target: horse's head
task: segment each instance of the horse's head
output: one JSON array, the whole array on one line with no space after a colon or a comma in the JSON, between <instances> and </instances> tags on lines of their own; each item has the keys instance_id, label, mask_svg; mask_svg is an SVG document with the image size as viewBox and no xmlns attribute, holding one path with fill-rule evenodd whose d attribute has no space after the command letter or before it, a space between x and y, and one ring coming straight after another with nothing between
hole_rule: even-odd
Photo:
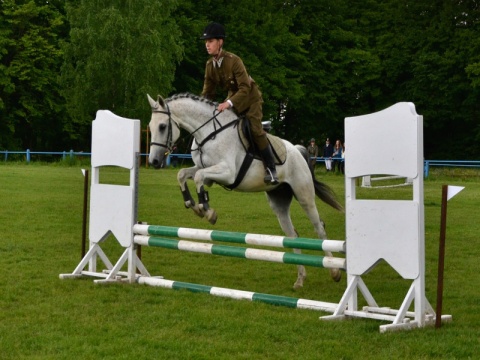
<instances>
[{"instance_id":1,"label":"horse's head","mask_svg":"<svg viewBox=\"0 0 480 360\"><path fill-rule=\"evenodd\" d=\"M151 133L151 138L149 158L149 162L153 167L157 169L161 167L165 159L165 157L170 152L173 145L180 135L180 130L176 123L173 120L168 105L159 94L157 101L153 100L147 93L148 100L152 109L152 116L149 124L149 128Z\"/></svg>"}]
</instances>

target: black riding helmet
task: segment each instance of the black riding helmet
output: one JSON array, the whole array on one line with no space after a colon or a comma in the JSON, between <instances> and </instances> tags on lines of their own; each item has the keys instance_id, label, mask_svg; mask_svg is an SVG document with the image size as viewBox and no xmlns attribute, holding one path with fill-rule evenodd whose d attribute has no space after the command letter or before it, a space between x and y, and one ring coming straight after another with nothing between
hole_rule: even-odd
<instances>
[{"instance_id":1,"label":"black riding helmet","mask_svg":"<svg viewBox=\"0 0 480 360\"><path fill-rule=\"evenodd\" d=\"M224 26L220 24L215 22L212 22L206 26L203 32L203 35L199 38L202 40L211 39L215 38L216 39L223 39L226 37L225 32Z\"/></svg>"}]
</instances>

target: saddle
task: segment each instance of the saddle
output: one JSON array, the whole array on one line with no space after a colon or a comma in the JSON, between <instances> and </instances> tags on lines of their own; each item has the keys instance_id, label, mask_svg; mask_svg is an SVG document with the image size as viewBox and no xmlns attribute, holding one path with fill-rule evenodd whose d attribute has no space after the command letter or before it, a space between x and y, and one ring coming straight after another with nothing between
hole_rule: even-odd
<instances>
[{"instance_id":1,"label":"saddle","mask_svg":"<svg viewBox=\"0 0 480 360\"><path fill-rule=\"evenodd\" d=\"M246 152L252 154L254 157L254 159L262 160L260 153L255 144L252 137L250 129L249 122L246 118L242 118L239 123L238 128L238 132L239 138ZM267 133L267 139L271 146L273 152L276 165L281 165L285 163L286 159L286 148L284 143L281 138L277 137L268 133L271 128L269 121L262 123L264 129Z\"/></svg>"},{"instance_id":2,"label":"saddle","mask_svg":"<svg viewBox=\"0 0 480 360\"><path fill-rule=\"evenodd\" d=\"M240 141L246 151L246 155L235 180L233 184L225 186L230 189L234 189L240 184L254 159L262 160L259 150L255 145L250 129L249 122L245 117L240 119L237 128ZM272 149L274 156L275 164L280 165L284 164L286 160L286 147L281 138L272 135L267 132L270 130L270 122L263 122L263 127L267 134L267 139Z\"/></svg>"}]
</instances>

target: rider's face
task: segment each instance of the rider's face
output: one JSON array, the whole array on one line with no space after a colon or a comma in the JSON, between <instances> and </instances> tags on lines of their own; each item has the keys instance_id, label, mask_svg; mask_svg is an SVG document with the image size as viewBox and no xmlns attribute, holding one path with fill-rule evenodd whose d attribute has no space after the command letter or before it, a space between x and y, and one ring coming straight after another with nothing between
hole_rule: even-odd
<instances>
[{"instance_id":1,"label":"rider's face","mask_svg":"<svg viewBox=\"0 0 480 360\"><path fill-rule=\"evenodd\" d=\"M206 49L209 55L210 55L214 56L218 54L222 44L223 44L223 40L221 39L206 39L205 42Z\"/></svg>"}]
</instances>

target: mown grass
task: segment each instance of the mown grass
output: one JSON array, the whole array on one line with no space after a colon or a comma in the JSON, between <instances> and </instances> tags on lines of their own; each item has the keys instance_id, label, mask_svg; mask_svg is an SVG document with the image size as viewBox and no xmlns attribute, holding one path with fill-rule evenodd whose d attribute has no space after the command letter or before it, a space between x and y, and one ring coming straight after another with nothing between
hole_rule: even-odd
<instances>
[{"instance_id":1,"label":"mown grass","mask_svg":"<svg viewBox=\"0 0 480 360\"><path fill-rule=\"evenodd\" d=\"M83 177L78 165L0 164L0 268L4 271L0 281L0 358L5 359L354 359L453 359L476 358L479 345L479 296L480 280L475 269L480 257L478 207L480 196L480 174L472 170L453 174L434 169L425 183L427 297L435 307L441 188L443 184L466 186L465 190L449 202L444 300L444 313L452 314L454 321L438 330L431 328L398 333L378 334L378 321L357 319L341 322L322 322L317 319L322 313L271 306L264 304L213 297L203 294L154 288L138 285L95 286L91 280L59 280L58 274L72 272L80 260L83 188ZM304 289L292 291L296 271L294 266L259 262L150 248L143 248L143 261L151 273L171 279L289 296L338 302L345 288L345 278L339 283L332 282L324 269L308 268L308 278ZM142 168L140 172L139 220L154 224L203 228L213 227L184 208L173 170L156 171ZM264 194L241 194L213 186L210 190L211 205L218 211L219 219L214 229L282 235L277 221L267 205ZM381 265L366 276L365 280L379 303L398 308L409 285L385 265ZM331 239L345 239L345 216L317 201L318 207ZM297 204L293 204L292 215L296 228L303 237L314 237L313 229ZM366 197L388 196L409 197L411 191L407 188L358 189ZM332 186L340 199L344 198L344 176L326 174L319 166L317 173L321 180ZM110 237L105 244L106 253L114 260L122 251ZM105 181L124 181L124 175L112 169L105 172Z\"/></svg>"}]
</instances>

